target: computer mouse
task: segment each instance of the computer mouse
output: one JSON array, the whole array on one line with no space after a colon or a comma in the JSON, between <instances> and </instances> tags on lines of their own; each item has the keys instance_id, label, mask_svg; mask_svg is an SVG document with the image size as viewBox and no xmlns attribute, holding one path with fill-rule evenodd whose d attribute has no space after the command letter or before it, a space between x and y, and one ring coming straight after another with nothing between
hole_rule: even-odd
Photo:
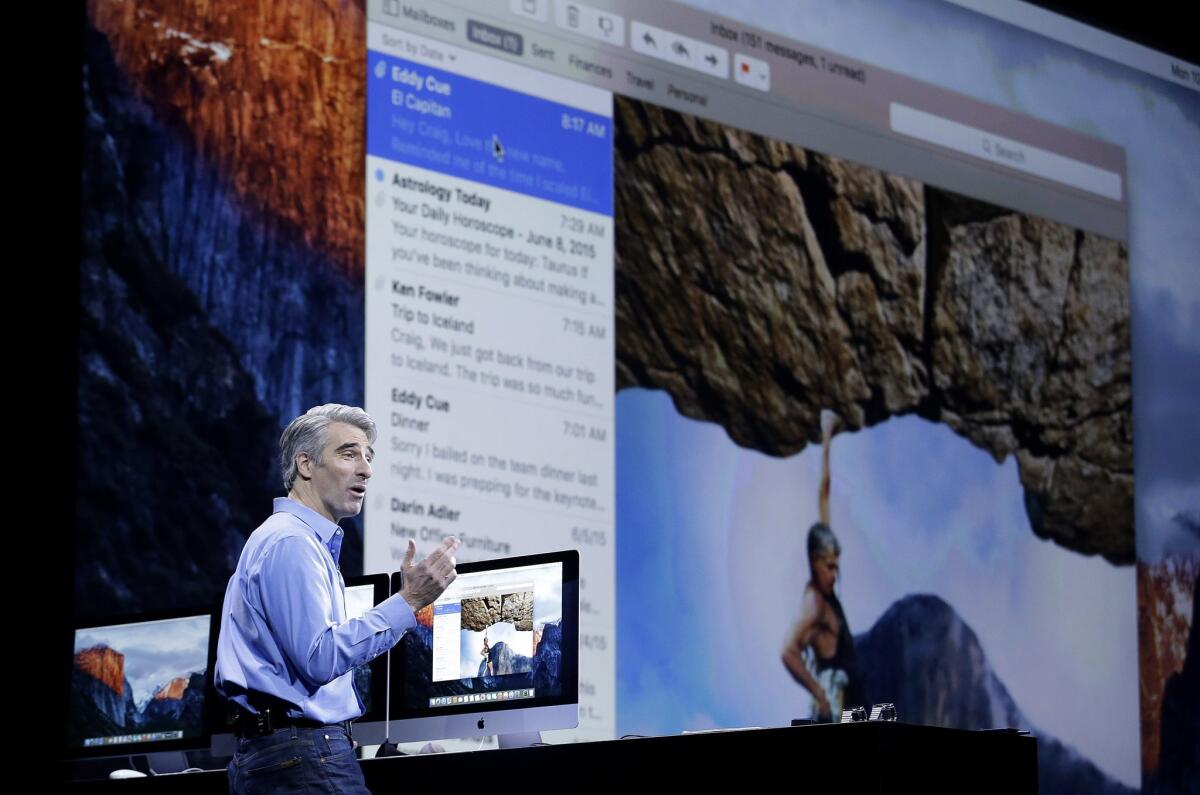
<instances>
[{"instance_id":1,"label":"computer mouse","mask_svg":"<svg viewBox=\"0 0 1200 795\"><path fill-rule=\"evenodd\" d=\"M123 779L143 777L147 777L147 774L133 769L119 769L109 772L109 779Z\"/></svg>"}]
</instances>

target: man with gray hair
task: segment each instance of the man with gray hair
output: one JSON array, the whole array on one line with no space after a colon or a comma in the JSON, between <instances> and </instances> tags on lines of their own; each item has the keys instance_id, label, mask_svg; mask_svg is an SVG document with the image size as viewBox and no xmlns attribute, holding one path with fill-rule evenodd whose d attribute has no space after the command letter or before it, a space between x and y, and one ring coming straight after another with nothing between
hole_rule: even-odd
<instances>
[{"instance_id":1,"label":"man with gray hair","mask_svg":"<svg viewBox=\"0 0 1200 795\"><path fill-rule=\"evenodd\" d=\"M460 543L452 536L415 566L416 544L410 540L402 565L403 589L359 618L347 619L339 559L344 533L337 522L360 512L372 470L376 425L361 408L328 403L313 408L290 423L280 438L280 465L287 497L274 500L274 513L249 536L225 594L214 676L217 688L235 705L236 752L228 768L230 792L243 793L286 791L368 793L354 750L350 723L364 711L353 683L353 670L391 648L415 622L414 612L433 602L456 577L454 553Z\"/></svg>"},{"instance_id":2,"label":"man with gray hair","mask_svg":"<svg viewBox=\"0 0 1200 795\"><path fill-rule=\"evenodd\" d=\"M812 719L821 722L837 721L844 707L862 705L861 684L858 674L852 635L835 588L840 572L840 544L831 527L830 494L831 490L830 451L832 437L839 430L840 420L830 412L822 414L822 476L818 492L819 519L808 531L806 545L810 578L804 589L800 616L790 632L782 653L782 661L789 674L812 695Z\"/></svg>"}]
</instances>

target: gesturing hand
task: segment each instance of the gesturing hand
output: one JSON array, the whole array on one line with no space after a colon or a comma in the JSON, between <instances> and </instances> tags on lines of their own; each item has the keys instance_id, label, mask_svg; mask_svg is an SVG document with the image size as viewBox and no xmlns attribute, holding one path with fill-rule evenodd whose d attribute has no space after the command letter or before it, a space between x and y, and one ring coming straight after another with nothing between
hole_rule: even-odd
<instances>
[{"instance_id":1,"label":"gesturing hand","mask_svg":"<svg viewBox=\"0 0 1200 795\"><path fill-rule=\"evenodd\" d=\"M416 552L415 542L410 539L401 570L403 572L401 594L415 612L436 600L457 576L455 569L456 562L453 554L462 543L455 537L450 536L422 561L413 565Z\"/></svg>"}]
</instances>

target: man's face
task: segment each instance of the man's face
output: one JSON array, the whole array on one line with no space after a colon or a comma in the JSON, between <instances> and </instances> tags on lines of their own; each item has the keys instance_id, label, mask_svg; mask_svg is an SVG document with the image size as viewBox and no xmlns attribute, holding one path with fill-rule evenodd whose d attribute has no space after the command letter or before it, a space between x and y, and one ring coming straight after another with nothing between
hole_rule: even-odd
<instances>
[{"instance_id":1,"label":"man's face","mask_svg":"<svg viewBox=\"0 0 1200 795\"><path fill-rule=\"evenodd\" d=\"M373 449L369 446L366 434L361 429L346 423L334 422L329 425L326 443L322 451L321 463L312 462L310 467L311 487L329 517L336 522L345 517L357 515L361 510L365 497L367 480L371 477L372 471L371 461L374 455Z\"/></svg>"},{"instance_id":2,"label":"man's face","mask_svg":"<svg viewBox=\"0 0 1200 795\"><path fill-rule=\"evenodd\" d=\"M838 577L839 569L839 555L835 553L828 553L823 555L819 555L811 561L813 583L822 594L831 595Z\"/></svg>"}]
</instances>

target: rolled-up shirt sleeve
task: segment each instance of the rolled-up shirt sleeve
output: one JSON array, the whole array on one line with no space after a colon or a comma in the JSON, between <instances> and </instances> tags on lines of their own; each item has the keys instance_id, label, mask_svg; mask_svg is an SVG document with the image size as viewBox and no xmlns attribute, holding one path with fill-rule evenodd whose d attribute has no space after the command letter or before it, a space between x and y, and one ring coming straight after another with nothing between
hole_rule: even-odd
<instances>
[{"instance_id":1,"label":"rolled-up shirt sleeve","mask_svg":"<svg viewBox=\"0 0 1200 795\"><path fill-rule=\"evenodd\" d=\"M410 606L398 593L357 617L338 623L334 609L335 601L344 598L340 588L329 580L329 564L324 558L324 553L314 540L292 536L279 539L264 555L257 577L266 623L296 676L314 689L327 684L357 666L364 664L390 648L416 621Z\"/></svg>"}]
</instances>

